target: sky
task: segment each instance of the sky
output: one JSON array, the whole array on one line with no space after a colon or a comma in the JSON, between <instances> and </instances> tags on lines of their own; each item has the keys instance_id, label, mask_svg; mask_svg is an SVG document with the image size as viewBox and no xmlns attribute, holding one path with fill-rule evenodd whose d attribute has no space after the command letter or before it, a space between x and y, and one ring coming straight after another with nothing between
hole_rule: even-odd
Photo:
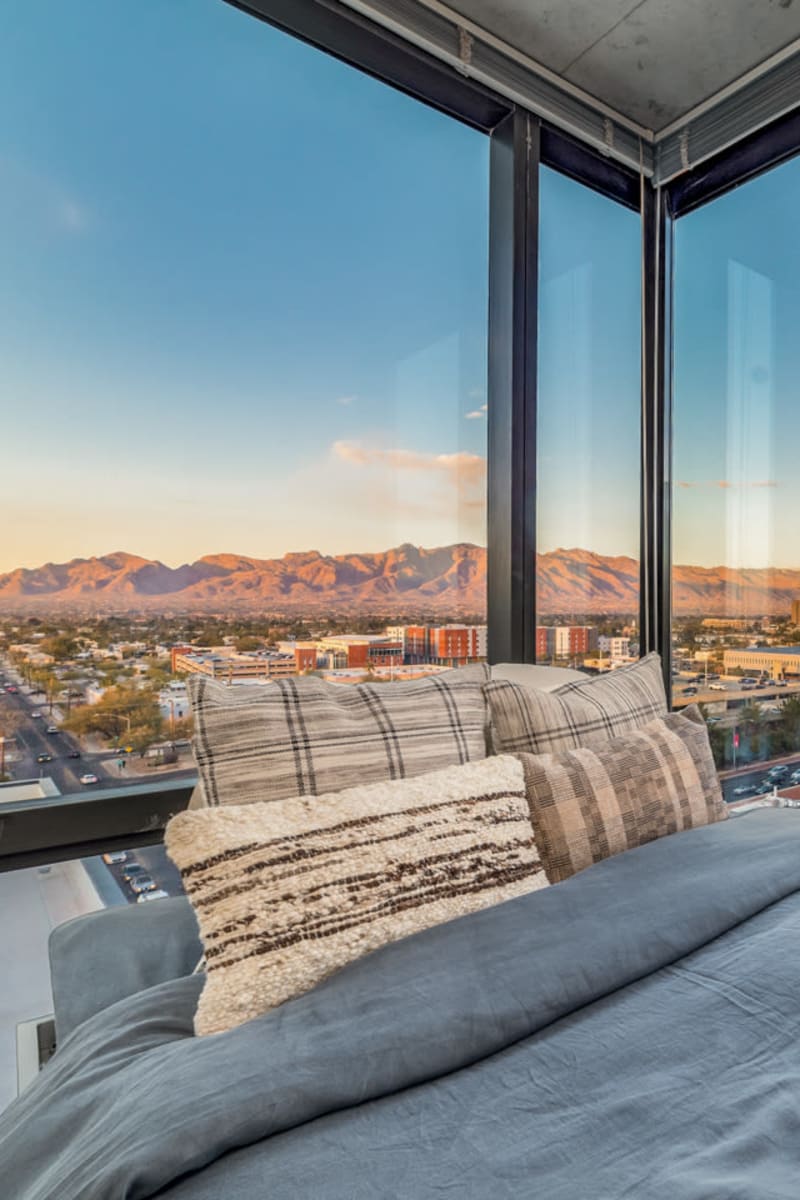
<instances>
[{"instance_id":1,"label":"sky","mask_svg":"<svg viewBox=\"0 0 800 1200\"><path fill-rule=\"evenodd\" d=\"M429 546L464 540L485 544L488 138L217 0L132 5L119 0L9 0L0 15L0 571L122 550L176 564L221 551L269 558L300 549L337 553L379 551L406 541ZM800 566L794 522L799 485L792 458L800 419L796 402L799 263L792 208L800 167L791 163L681 220L676 233L675 456L675 560L683 563ZM638 215L543 167L541 185L538 544L541 551L570 546L637 557L639 548L640 284Z\"/></svg>"},{"instance_id":2,"label":"sky","mask_svg":"<svg viewBox=\"0 0 800 1200\"><path fill-rule=\"evenodd\" d=\"M485 543L486 365L488 141L484 136L216 0L133 5L117 0L14 0L0 12L0 513L0 570L122 549L173 564L224 551L268 557L311 548L334 553L381 550L408 540L432 546L462 540Z\"/></svg>"},{"instance_id":3,"label":"sky","mask_svg":"<svg viewBox=\"0 0 800 1200\"><path fill-rule=\"evenodd\" d=\"M675 562L761 568L800 568L800 472L797 465L800 428L800 243L797 234L797 198L800 193L800 161L795 158L678 220L675 234L674 477L673 543Z\"/></svg>"}]
</instances>

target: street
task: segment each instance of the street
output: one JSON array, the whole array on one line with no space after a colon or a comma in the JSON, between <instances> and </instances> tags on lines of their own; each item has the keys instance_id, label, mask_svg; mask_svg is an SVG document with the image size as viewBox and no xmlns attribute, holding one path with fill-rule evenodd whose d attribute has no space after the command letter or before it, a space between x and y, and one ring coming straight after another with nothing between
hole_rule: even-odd
<instances>
[{"instance_id":1,"label":"street","mask_svg":"<svg viewBox=\"0 0 800 1200\"><path fill-rule=\"evenodd\" d=\"M125 787L134 782L142 783L148 778L137 775L127 777L114 766L120 755L110 750L94 753L83 750L76 739L69 733L47 734L47 726L52 723L47 707L42 697L25 694L21 688L17 694L7 694L1 698L8 706L22 715L23 721L15 734L18 750L23 753L16 762L6 762L6 772L14 779L29 779L49 776L63 795L85 790L88 785L80 784L80 775L87 773L95 774L103 788ZM192 779L197 773L192 767L153 775L156 780ZM40 754L49 754L53 756L52 762L40 763L36 761ZM80 751L81 758L69 758L69 751ZM31 718L32 711L40 711L43 715L39 718Z\"/></svg>"}]
</instances>

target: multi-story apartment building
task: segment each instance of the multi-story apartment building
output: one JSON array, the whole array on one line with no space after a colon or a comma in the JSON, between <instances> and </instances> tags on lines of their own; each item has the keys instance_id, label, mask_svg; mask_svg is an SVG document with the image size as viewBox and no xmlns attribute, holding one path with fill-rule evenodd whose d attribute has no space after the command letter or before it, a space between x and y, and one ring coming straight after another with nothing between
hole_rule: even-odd
<instances>
[{"instance_id":1,"label":"multi-story apartment building","mask_svg":"<svg viewBox=\"0 0 800 1200\"><path fill-rule=\"evenodd\" d=\"M554 657L555 653L555 627L551 626L538 626L536 629L536 659L539 661L545 661Z\"/></svg>"},{"instance_id":2,"label":"multi-story apartment building","mask_svg":"<svg viewBox=\"0 0 800 1200\"><path fill-rule=\"evenodd\" d=\"M397 640L402 647L404 663L408 664L429 663L443 665L462 665L468 662L485 659L487 652L487 627L482 625L453 624L439 626L417 625L393 626L387 627L386 636Z\"/></svg>"},{"instance_id":3,"label":"multi-story apartment building","mask_svg":"<svg viewBox=\"0 0 800 1200\"><path fill-rule=\"evenodd\" d=\"M595 627L586 625L580 626L554 626L554 654L556 658L568 658L578 655L588 653L597 648L597 632Z\"/></svg>"},{"instance_id":4,"label":"multi-story apartment building","mask_svg":"<svg viewBox=\"0 0 800 1200\"><path fill-rule=\"evenodd\" d=\"M486 658L486 626L472 626L453 624L429 628L428 659L432 663L457 665Z\"/></svg>"},{"instance_id":5,"label":"multi-story apartment building","mask_svg":"<svg viewBox=\"0 0 800 1200\"><path fill-rule=\"evenodd\" d=\"M597 632L594 626L562 625L564 626L536 626L536 659L543 662L557 658L568 658L588 653L597 648Z\"/></svg>"},{"instance_id":6,"label":"multi-story apartment building","mask_svg":"<svg viewBox=\"0 0 800 1200\"><path fill-rule=\"evenodd\" d=\"M791 620L793 625L800 626L800 598L793 600L791 607Z\"/></svg>"},{"instance_id":7,"label":"multi-story apartment building","mask_svg":"<svg viewBox=\"0 0 800 1200\"><path fill-rule=\"evenodd\" d=\"M601 652L608 655L612 658L626 658L630 657L630 645L631 641L630 637L620 636L603 636L598 637L598 647Z\"/></svg>"},{"instance_id":8,"label":"multi-story apartment building","mask_svg":"<svg viewBox=\"0 0 800 1200\"><path fill-rule=\"evenodd\" d=\"M386 627L386 636L401 643L403 650L404 662L408 664L423 663L427 661L428 647L428 625L399 625Z\"/></svg>"}]
</instances>

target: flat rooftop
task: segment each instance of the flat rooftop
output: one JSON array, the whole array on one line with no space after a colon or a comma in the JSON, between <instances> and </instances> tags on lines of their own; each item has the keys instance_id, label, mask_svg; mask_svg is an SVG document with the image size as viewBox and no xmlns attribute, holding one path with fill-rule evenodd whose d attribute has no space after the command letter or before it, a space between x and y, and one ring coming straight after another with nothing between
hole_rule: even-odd
<instances>
[{"instance_id":1,"label":"flat rooftop","mask_svg":"<svg viewBox=\"0 0 800 1200\"><path fill-rule=\"evenodd\" d=\"M61 794L54 780L46 775L40 778L25 780L13 780L5 782L0 782L0 805L11 803L35 800L57 796Z\"/></svg>"}]
</instances>

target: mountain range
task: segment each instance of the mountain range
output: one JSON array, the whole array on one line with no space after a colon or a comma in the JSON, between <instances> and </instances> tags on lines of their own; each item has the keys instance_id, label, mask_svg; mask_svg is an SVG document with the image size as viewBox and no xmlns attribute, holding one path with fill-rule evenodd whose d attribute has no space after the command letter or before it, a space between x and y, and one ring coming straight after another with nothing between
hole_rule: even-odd
<instances>
[{"instance_id":1,"label":"mountain range","mask_svg":"<svg viewBox=\"0 0 800 1200\"><path fill-rule=\"evenodd\" d=\"M54 611L93 612L266 612L277 615L365 612L402 615L475 615L485 611L487 551L484 547L463 543L423 549L407 543L383 552L331 556L312 551L287 554L275 560L231 554L210 555L176 568L123 552L27 569L22 567L0 576L0 613L30 613ZM610 557L579 549L560 549L538 555L537 597L539 614L635 613L638 607L638 563L630 557ZM697 614L746 616L788 613L793 600L800 597L800 570L729 569L678 565L673 568L673 604L677 615Z\"/></svg>"}]
</instances>

